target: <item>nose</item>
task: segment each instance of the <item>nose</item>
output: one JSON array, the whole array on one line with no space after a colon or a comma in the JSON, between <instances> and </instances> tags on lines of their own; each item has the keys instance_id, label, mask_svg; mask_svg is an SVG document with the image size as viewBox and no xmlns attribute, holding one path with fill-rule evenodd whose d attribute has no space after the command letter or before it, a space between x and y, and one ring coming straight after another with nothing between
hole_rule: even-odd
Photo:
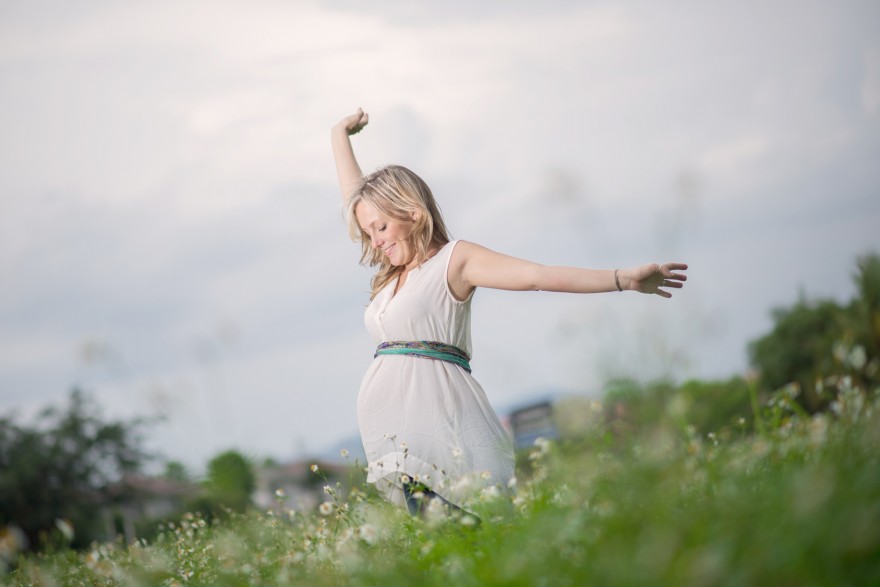
<instances>
[{"instance_id":1,"label":"nose","mask_svg":"<svg viewBox=\"0 0 880 587\"><path fill-rule=\"evenodd\" d=\"M381 243L379 239L375 236L371 236L370 238L371 242L371 245L374 249L380 246Z\"/></svg>"}]
</instances>

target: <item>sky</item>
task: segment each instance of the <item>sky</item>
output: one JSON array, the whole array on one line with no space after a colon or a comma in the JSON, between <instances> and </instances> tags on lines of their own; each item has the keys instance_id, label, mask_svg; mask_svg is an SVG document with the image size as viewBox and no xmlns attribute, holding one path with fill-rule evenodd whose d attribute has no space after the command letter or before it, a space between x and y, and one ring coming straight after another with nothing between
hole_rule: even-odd
<instances>
[{"instance_id":1,"label":"sky","mask_svg":"<svg viewBox=\"0 0 880 587\"><path fill-rule=\"evenodd\" d=\"M454 237L546 264L609 268L668 261L688 262L689 282L669 300L629 292L589 295L478 290L473 303L474 373L499 413L552 393L599 396L610 378L726 378L748 370L747 344L772 328L771 309L792 304L801 295L845 301L852 297L855 259L880 245L880 3L863 1L621 2L480 2L224 1L84 2L5 0L0 8L0 413L27 420L45 406L63 406L72 388L84 389L110 418L162 418L148 429L149 448L198 470L213 455L232 447L256 458L301 459L357 439L356 396L374 347L362 324L372 270L358 265L360 247L348 239L329 144L329 127L360 106L370 113L370 124L353 142L365 172L393 162L411 167L431 185Z\"/></svg>"}]
</instances>

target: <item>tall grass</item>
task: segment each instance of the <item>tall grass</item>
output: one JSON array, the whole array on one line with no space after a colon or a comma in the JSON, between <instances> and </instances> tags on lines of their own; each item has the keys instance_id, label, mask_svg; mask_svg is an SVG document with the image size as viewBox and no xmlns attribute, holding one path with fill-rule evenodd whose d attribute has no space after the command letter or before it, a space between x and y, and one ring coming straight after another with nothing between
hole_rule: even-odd
<instances>
[{"instance_id":1,"label":"tall grass","mask_svg":"<svg viewBox=\"0 0 880 587\"><path fill-rule=\"evenodd\" d=\"M467 506L482 522L436 516L416 519L358 488L343 497L337 486L326 486L326 503L317 512L294 512L282 507L277 511L236 514L212 523L190 514L164 530L153 543L96 545L84 554L70 551L23 558L5 579L12 585L417 585L421 586L516 585L744 585L880 585L880 403L860 391L844 388L831 413L809 417L795 412L782 393L759 417L763 432L742 431L738 436L723 439L674 428L656 428L632 439L620 439L599 422L579 442L541 443L519 459L524 468L512 496L486 491Z\"/></svg>"}]
</instances>

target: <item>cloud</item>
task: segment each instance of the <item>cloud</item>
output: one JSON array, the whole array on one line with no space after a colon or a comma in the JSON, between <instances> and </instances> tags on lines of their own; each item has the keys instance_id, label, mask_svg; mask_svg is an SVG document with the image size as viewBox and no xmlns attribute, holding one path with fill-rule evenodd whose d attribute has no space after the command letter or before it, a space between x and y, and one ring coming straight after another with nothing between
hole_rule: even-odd
<instances>
[{"instance_id":1,"label":"cloud","mask_svg":"<svg viewBox=\"0 0 880 587\"><path fill-rule=\"evenodd\" d=\"M872 47L865 52L865 71L861 86L861 96L863 109L866 114L873 117L877 116L880 111L880 47Z\"/></svg>"}]
</instances>

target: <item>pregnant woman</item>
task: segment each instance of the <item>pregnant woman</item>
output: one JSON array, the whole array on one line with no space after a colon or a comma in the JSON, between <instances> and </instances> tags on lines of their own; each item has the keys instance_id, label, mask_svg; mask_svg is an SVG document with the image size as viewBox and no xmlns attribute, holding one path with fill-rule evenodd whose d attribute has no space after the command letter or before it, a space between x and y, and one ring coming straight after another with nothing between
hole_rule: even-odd
<instances>
[{"instance_id":1,"label":"pregnant woman","mask_svg":"<svg viewBox=\"0 0 880 587\"><path fill-rule=\"evenodd\" d=\"M477 287L524 291L538 290L577 293L618 292L628 290L671 297L664 288L682 288L687 266L681 263L647 264L631 268L607 270L546 266L494 252L475 243L451 240L432 192L423 180L405 167L390 165L363 177L349 139L367 125L369 116L360 109L332 127L331 142L351 236L363 246L361 262L378 268L372 280L371 300L365 315L366 325L377 346L375 356L364 377L358 396L358 422L368 462L367 478L385 497L417 514L432 501L454 510L476 492L494 485L504 490L515 473L512 443L471 370L471 301Z\"/></svg>"}]
</instances>

